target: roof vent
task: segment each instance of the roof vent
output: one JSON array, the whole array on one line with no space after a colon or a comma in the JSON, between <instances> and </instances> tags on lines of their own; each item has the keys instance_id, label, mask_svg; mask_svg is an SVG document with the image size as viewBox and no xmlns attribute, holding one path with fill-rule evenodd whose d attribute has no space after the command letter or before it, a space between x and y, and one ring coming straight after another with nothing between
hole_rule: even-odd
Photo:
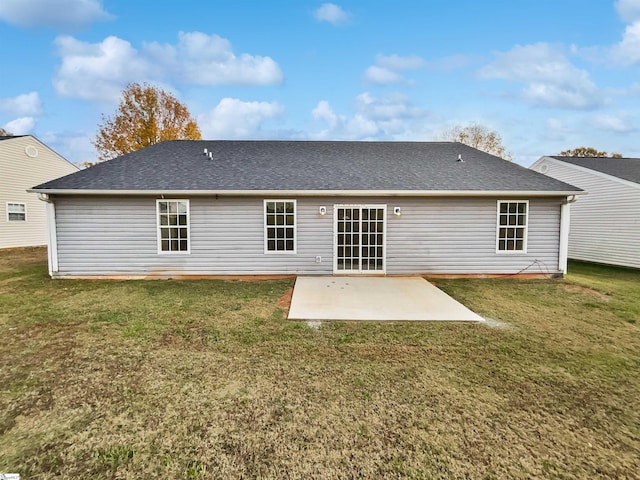
<instances>
[{"instance_id":1,"label":"roof vent","mask_svg":"<svg viewBox=\"0 0 640 480\"><path fill-rule=\"evenodd\" d=\"M204 147L203 155L206 157L210 160L212 160L213 156L213 152L207 150L209 149L205 148Z\"/></svg>"},{"instance_id":2,"label":"roof vent","mask_svg":"<svg viewBox=\"0 0 640 480\"><path fill-rule=\"evenodd\" d=\"M464 161L461 154L459 154L458 157L457 162L461 162L460 163L464 162Z\"/></svg>"},{"instance_id":3,"label":"roof vent","mask_svg":"<svg viewBox=\"0 0 640 480\"><path fill-rule=\"evenodd\" d=\"M208 153L208 149L206 148L204 148L204 150L203 154L206 156Z\"/></svg>"}]
</instances>

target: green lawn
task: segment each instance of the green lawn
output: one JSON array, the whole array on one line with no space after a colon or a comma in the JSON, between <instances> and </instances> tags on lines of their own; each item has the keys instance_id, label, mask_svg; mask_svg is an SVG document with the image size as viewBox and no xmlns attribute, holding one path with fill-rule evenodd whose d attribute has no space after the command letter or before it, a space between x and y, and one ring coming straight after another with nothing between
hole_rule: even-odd
<instances>
[{"instance_id":1,"label":"green lawn","mask_svg":"<svg viewBox=\"0 0 640 480\"><path fill-rule=\"evenodd\" d=\"M286 311L277 304L293 281L85 281L48 279L43 249L0 251L0 472L19 473L26 479L143 478L319 478L639 478L640 463L640 272L573 263L566 280L467 279L434 281L437 285L478 313L505 324L500 327L458 323L323 323L318 330L285 319Z\"/></svg>"}]
</instances>

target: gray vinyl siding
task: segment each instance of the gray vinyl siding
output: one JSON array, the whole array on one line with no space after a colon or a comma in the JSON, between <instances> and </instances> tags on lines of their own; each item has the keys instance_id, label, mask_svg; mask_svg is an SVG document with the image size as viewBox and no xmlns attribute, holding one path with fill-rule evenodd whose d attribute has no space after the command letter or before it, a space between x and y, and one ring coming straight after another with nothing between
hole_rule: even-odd
<instances>
[{"instance_id":1,"label":"gray vinyl siding","mask_svg":"<svg viewBox=\"0 0 640 480\"><path fill-rule=\"evenodd\" d=\"M431 273L436 274L511 274L527 269L531 273L558 273L560 198L530 199L528 253L496 253L496 198L297 198L297 253L264 253L263 197L212 198L200 197L190 198L190 253L159 254L157 250L156 199L152 197L55 197L59 268L57 276L74 275L221 275L248 274L333 274L333 204L387 204L387 274ZM396 205L402 208L401 216L392 215ZM325 216L318 215L319 206L328 208ZM321 263L316 263L316 256L321 256Z\"/></svg>"},{"instance_id":2,"label":"gray vinyl siding","mask_svg":"<svg viewBox=\"0 0 640 480\"><path fill-rule=\"evenodd\" d=\"M571 205L571 219L568 256L572 259L631 267L640 268L640 186L626 181L620 180L552 159L543 159L533 168L539 171L543 164L547 164L546 174L584 189L589 194L578 197L577 201Z\"/></svg>"}]
</instances>

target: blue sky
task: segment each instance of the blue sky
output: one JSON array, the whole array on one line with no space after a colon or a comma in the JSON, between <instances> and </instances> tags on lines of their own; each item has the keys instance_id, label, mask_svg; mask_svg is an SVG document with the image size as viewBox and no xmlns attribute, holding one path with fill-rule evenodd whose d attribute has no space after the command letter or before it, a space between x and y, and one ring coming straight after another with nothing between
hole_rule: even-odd
<instances>
[{"instance_id":1,"label":"blue sky","mask_svg":"<svg viewBox=\"0 0 640 480\"><path fill-rule=\"evenodd\" d=\"M406 1L346 0L333 3L306 0L217 2L192 0L143 2L124 0L0 0L0 43L3 47L0 75L0 125L16 134L34 134L72 162L95 161L92 143L102 114L114 114L121 89L131 82L149 82L169 90L188 106L206 139L438 140L450 126L479 123L499 132L516 162L528 166L540 156L583 145L640 157L638 134L640 123L640 0L440 0Z\"/></svg>"}]
</instances>

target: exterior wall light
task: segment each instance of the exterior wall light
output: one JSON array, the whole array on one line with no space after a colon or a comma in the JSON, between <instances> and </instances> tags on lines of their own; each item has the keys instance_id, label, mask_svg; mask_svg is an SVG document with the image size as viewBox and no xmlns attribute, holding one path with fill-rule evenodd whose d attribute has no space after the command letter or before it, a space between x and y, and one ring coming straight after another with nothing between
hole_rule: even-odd
<instances>
[{"instance_id":1,"label":"exterior wall light","mask_svg":"<svg viewBox=\"0 0 640 480\"><path fill-rule=\"evenodd\" d=\"M322 217L323 216L325 215L327 210L325 206L320 206L319 209L319 213Z\"/></svg>"},{"instance_id":2,"label":"exterior wall light","mask_svg":"<svg viewBox=\"0 0 640 480\"><path fill-rule=\"evenodd\" d=\"M394 207L394 211L393 209L394 215L399 216L401 215L401 207Z\"/></svg>"}]
</instances>

